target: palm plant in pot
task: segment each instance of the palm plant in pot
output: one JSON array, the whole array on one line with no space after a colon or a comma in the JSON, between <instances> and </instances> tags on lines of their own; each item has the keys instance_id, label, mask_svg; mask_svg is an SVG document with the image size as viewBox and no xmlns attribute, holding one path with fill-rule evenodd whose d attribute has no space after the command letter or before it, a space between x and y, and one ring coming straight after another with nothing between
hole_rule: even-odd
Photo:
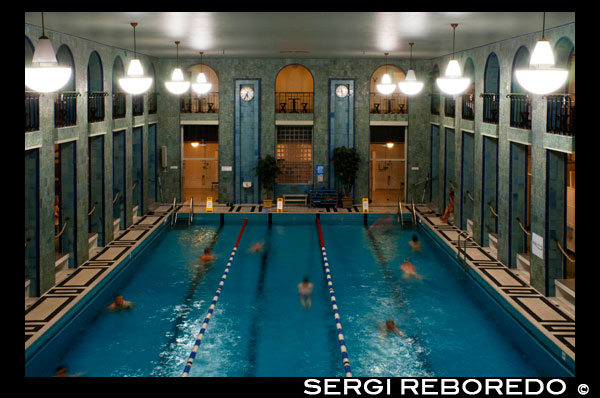
<instances>
[{"instance_id":1,"label":"palm plant in pot","mask_svg":"<svg viewBox=\"0 0 600 398\"><path fill-rule=\"evenodd\" d=\"M343 208L351 207L353 203L353 198L349 194L352 190L358 171L360 163L360 156L356 148L349 148L342 146L334 149L332 160L335 174L338 180L342 185L343 189L342 206Z\"/></svg>"},{"instance_id":2,"label":"palm plant in pot","mask_svg":"<svg viewBox=\"0 0 600 398\"><path fill-rule=\"evenodd\" d=\"M281 171L278 165L276 160L273 155L266 155L265 157L259 159L257 167L254 169L262 185L266 189L267 198L263 202L263 207L270 208L272 205L272 201L271 194L272 194L277 177Z\"/></svg>"}]
</instances>

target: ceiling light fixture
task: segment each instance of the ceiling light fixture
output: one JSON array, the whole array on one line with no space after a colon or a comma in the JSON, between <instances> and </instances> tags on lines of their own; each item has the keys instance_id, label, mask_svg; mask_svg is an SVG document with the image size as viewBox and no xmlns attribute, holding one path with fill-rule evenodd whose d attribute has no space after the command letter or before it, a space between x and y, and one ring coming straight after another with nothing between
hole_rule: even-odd
<instances>
[{"instance_id":1,"label":"ceiling light fixture","mask_svg":"<svg viewBox=\"0 0 600 398\"><path fill-rule=\"evenodd\" d=\"M437 78L436 83L441 90L447 94L456 95L461 93L466 90L470 83L470 78L463 77L457 60L456 60L454 55L455 51L455 28L459 25L454 23L450 25L453 29L453 48L452 57L447 66L444 77Z\"/></svg>"},{"instance_id":2,"label":"ceiling light fixture","mask_svg":"<svg viewBox=\"0 0 600 398\"><path fill-rule=\"evenodd\" d=\"M190 87L191 82L184 80L184 76L182 71L179 67L178 62L178 50L180 41L174 41L177 46L177 56L176 67L172 73L171 81L166 81L165 84L166 88L172 93L178 95L185 93Z\"/></svg>"},{"instance_id":3,"label":"ceiling light fixture","mask_svg":"<svg viewBox=\"0 0 600 398\"><path fill-rule=\"evenodd\" d=\"M387 148L391 148L390 149L394 147L394 143L393 142L390 142L386 143Z\"/></svg>"},{"instance_id":4,"label":"ceiling light fixture","mask_svg":"<svg viewBox=\"0 0 600 398\"><path fill-rule=\"evenodd\" d=\"M34 91L43 92L52 92L56 91L62 87L69 81L72 72L70 67L59 66L56 56L49 38L45 36L44 16L42 11L42 35L37 43L32 59L32 67L25 68L25 85Z\"/></svg>"},{"instance_id":5,"label":"ceiling light fixture","mask_svg":"<svg viewBox=\"0 0 600 398\"><path fill-rule=\"evenodd\" d=\"M412 47L414 44L413 42L409 43L411 48L410 55L410 66L406 76L403 81L398 82L398 87L404 94L409 95L413 95L417 94L423 89L424 83L416 80L415 72L412 66Z\"/></svg>"},{"instance_id":6,"label":"ceiling light fixture","mask_svg":"<svg viewBox=\"0 0 600 398\"><path fill-rule=\"evenodd\" d=\"M192 88L196 93L201 94L207 93L211 88L212 84L208 82L206 75L202 72L202 58L203 52L200 52L201 58L200 66L201 68L200 72L197 77L196 81L197 82L192 84Z\"/></svg>"},{"instance_id":7,"label":"ceiling light fixture","mask_svg":"<svg viewBox=\"0 0 600 398\"><path fill-rule=\"evenodd\" d=\"M544 36L545 26L545 11L543 16L542 39L538 41L530 58L530 64L528 69L518 69L514 72L520 85L528 91L535 94L547 94L555 91L561 87L565 82L568 76L568 70L561 68L555 68L555 59L549 41L545 40Z\"/></svg>"},{"instance_id":8,"label":"ceiling light fixture","mask_svg":"<svg viewBox=\"0 0 600 398\"><path fill-rule=\"evenodd\" d=\"M119 80L119 84L124 91L133 95L141 94L147 91L153 83L153 78L144 76L143 68L139 59L137 59L135 33L135 29L138 23L132 21L131 25L134 30L134 56L129 65L127 73L127 77L121 78Z\"/></svg>"},{"instance_id":9,"label":"ceiling light fixture","mask_svg":"<svg viewBox=\"0 0 600 398\"><path fill-rule=\"evenodd\" d=\"M385 53L386 61L386 72L383 76L381 80L381 83L376 86L378 91L383 94L390 94L395 90L395 86L392 82L392 80L387 72L387 59L388 53Z\"/></svg>"}]
</instances>

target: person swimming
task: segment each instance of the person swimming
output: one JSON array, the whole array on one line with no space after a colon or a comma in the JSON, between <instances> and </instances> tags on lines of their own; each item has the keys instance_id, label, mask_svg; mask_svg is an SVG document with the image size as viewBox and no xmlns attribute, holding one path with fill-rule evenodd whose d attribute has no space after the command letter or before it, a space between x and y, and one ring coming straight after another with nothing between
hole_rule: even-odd
<instances>
[{"instance_id":1,"label":"person swimming","mask_svg":"<svg viewBox=\"0 0 600 398\"><path fill-rule=\"evenodd\" d=\"M311 309L311 295L314 285L309 282L309 278L305 275L302 282L298 284L298 290L300 301L302 305L305 309Z\"/></svg>"},{"instance_id":2,"label":"person swimming","mask_svg":"<svg viewBox=\"0 0 600 398\"><path fill-rule=\"evenodd\" d=\"M211 251L210 247L206 247L204 251L204 254L200 256L199 260L204 263L207 264L213 262L216 257L216 255L212 254Z\"/></svg>"},{"instance_id":3,"label":"person swimming","mask_svg":"<svg viewBox=\"0 0 600 398\"><path fill-rule=\"evenodd\" d=\"M409 245L412 247L412 251L421 251L421 245L417 235L413 235L412 239L413 240L409 241Z\"/></svg>"},{"instance_id":4,"label":"person swimming","mask_svg":"<svg viewBox=\"0 0 600 398\"><path fill-rule=\"evenodd\" d=\"M264 248L264 241L254 243L251 247L250 250L251 253L257 253L263 250Z\"/></svg>"},{"instance_id":5,"label":"person swimming","mask_svg":"<svg viewBox=\"0 0 600 398\"><path fill-rule=\"evenodd\" d=\"M409 258L407 257L404 262L400 267L400 268L403 272L403 278L406 279L414 278L419 279L423 279L423 276L417 273L416 271L416 267L411 263Z\"/></svg>"},{"instance_id":6,"label":"person swimming","mask_svg":"<svg viewBox=\"0 0 600 398\"><path fill-rule=\"evenodd\" d=\"M114 302L106 308L111 311L119 311L132 308L137 304L126 300L124 300L122 295L117 295Z\"/></svg>"},{"instance_id":7,"label":"person swimming","mask_svg":"<svg viewBox=\"0 0 600 398\"><path fill-rule=\"evenodd\" d=\"M379 326L381 337L384 338L386 337L388 333L391 333L399 335L403 337L407 337L406 336L402 331L398 329L394 321L390 319L386 319L385 323L380 323Z\"/></svg>"}]
</instances>

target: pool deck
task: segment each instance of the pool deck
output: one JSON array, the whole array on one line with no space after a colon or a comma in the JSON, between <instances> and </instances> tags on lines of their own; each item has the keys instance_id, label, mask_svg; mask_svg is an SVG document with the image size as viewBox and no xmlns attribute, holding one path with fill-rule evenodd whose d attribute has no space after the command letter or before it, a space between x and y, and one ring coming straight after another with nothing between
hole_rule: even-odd
<instances>
[{"instance_id":1,"label":"pool deck","mask_svg":"<svg viewBox=\"0 0 600 398\"><path fill-rule=\"evenodd\" d=\"M138 219L128 228L119 232L118 236L105 246L97 249L89 260L73 269L66 278L38 298L25 299L25 350L36 341L114 269L159 226L166 223L173 210L173 205L162 204ZM461 242L461 258L464 254L465 262L504 299L562 352L563 361L568 357L573 363L575 360L575 314L556 299L544 296L535 290L522 275L507 267L492 256L487 248L479 246L476 242L469 238L463 251ZM456 226L440 221L440 215L425 205L415 205L416 214L422 224L426 224L452 251L458 252L457 244L460 231ZM321 213L362 213L362 205L355 205L349 208L313 208L305 206L285 206L284 213L300 214ZM263 213L262 205L245 204L228 206L215 204L213 213L256 214ZM368 214L397 214L397 206L383 207L371 206ZM189 214L189 202L176 205L175 211L179 214ZM198 204L193 207L194 214L206 213L205 204ZM276 212L276 207L272 206L270 213ZM408 213L409 209L403 205L404 211Z\"/></svg>"}]
</instances>

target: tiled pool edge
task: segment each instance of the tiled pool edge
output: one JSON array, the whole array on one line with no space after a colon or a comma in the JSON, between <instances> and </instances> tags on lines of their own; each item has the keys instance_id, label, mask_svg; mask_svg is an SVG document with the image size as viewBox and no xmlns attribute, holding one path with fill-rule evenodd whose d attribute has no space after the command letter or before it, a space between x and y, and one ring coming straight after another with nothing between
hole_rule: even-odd
<instances>
[{"instance_id":1,"label":"tiled pool edge","mask_svg":"<svg viewBox=\"0 0 600 398\"><path fill-rule=\"evenodd\" d=\"M164 230L172 212L172 206L161 206L143 216L107 245L98 253L76 268L71 275L42 295L35 303L25 310L25 366L45 345L49 341L59 333L65 324L71 322L77 317L80 310L90 303L102 288L114 280L139 253Z\"/></svg>"},{"instance_id":2,"label":"tiled pool edge","mask_svg":"<svg viewBox=\"0 0 600 398\"><path fill-rule=\"evenodd\" d=\"M512 271L499 261L493 258L474 241L470 237L467 243L465 257L466 262L469 267L466 271L500 305L507 311L548 351L554 355L555 359L574 374L575 370L575 321L568 315L559 310L542 295L530 286L518 278ZM430 218L439 218L441 214L429 213L429 209L423 206L416 206L416 212L423 230L437 240L448 253L454 255L458 254L457 239L452 239L453 234L458 235L461 230L452 225L434 223ZM470 257L468 249L475 250L488 258L477 260ZM545 311L541 313L532 308L533 303L542 305ZM543 316L552 313L554 320ZM461 258L464 252L461 239ZM504 280L496 276L503 276Z\"/></svg>"}]
</instances>

